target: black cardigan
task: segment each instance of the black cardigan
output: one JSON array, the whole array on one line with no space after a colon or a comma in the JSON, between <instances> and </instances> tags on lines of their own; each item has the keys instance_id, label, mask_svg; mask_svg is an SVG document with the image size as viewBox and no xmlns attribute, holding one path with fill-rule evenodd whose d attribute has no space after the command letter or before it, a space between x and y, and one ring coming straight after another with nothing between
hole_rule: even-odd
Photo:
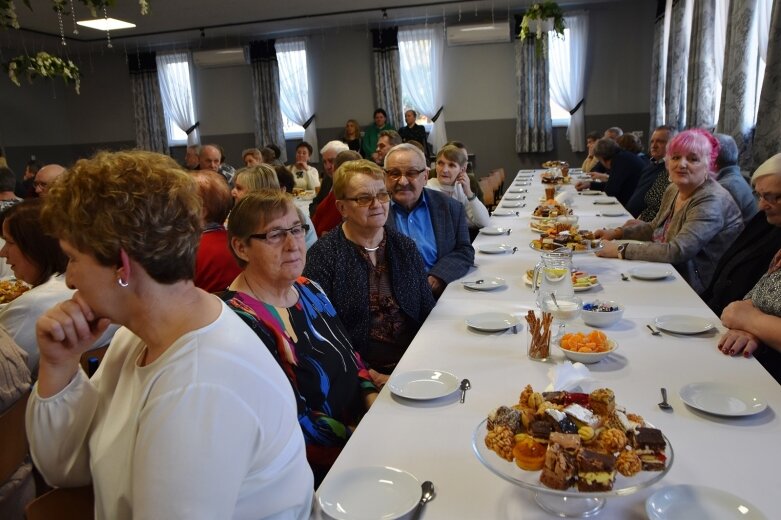
<instances>
[{"instance_id":1,"label":"black cardigan","mask_svg":"<svg viewBox=\"0 0 781 520\"><path fill-rule=\"evenodd\" d=\"M369 267L355 246L344 235L342 227L338 226L319 239L307 252L307 260L303 275L319 284L332 302L351 339L353 347L363 356L368 340L371 319L369 305ZM390 278L393 294L400 308L419 328L436 303L429 287L423 261L414 242L403 234L386 227L385 256L390 268Z\"/></svg>"}]
</instances>

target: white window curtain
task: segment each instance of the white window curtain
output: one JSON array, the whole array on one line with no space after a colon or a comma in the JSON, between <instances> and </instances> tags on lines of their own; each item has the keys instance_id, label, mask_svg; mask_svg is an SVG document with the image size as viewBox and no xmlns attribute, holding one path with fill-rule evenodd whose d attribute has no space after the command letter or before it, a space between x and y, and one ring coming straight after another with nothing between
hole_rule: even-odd
<instances>
[{"instance_id":1,"label":"white window curtain","mask_svg":"<svg viewBox=\"0 0 781 520\"><path fill-rule=\"evenodd\" d=\"M311 158L313 162L319 161L318 144L313 112L310 108L308 76L306 56L306 40L299 38L278 40L275 44L279 69L280 83L280 103L283 114L295 124L305 127L304 134L304 140L312 146L313 150ZM304 59L299 59L303 53Z\"/></svg>"},{"instance_id":2,"label":"white window curtain","mask_svg":"<svg viewBox=\"0 0 781 520\"><path fill-rule=\"evenodd\" d=\"M442 111L444 99L442 75L444 40L443 42L443 27L439 25L433 26L414 26L407 28L400 28L398 32L399 53L402 72L402 90L404 98L408 98L417 110L431 120L439 113L428 139L435 153L447 143L444 115Z\"/></svg>"},{"instance_id":3,"label":"white window curtain","mask_svg":"<svg viewBox=\"0 0 781 520\"><path fill-rule=\"evenodd\" d=\"M196 125L197 120L194 104L193 87L192 81L193 75L192 54L188 52L158 53L156 57L162 101L167 120L172 120L183 132ZM199 144L199 132L196 128L187 135L187 142L188 146ZM169 135L174 134L169 128Z\"/></svg>"},{"instance_id":4,"label":"white window curtain","mask_svg":"<svg viewBox=\"0 0 781 520\"><path fill-rule=\"evenodd\" d=\"M588 41L588 12L583 12L568 14L565 18L566 34L564 39L559 38L552 30L548 32L549 51L549 75L551 96L556 103L566 110L570 111L571 117L567 133L568 139L571 145L572 151L579 152L585 151L585 133L584 110L583 104L585 85L586 60Z\"/></svg>"},{"instance_id":5,"label":"white window curtain","mask_svg":"<svg viewBox=\"0 0 781 520\"><path fill-rule=\"evenodd\" d=\"M729 14L729 0L716 0L715 4L714 27L714 54L716 83L714 85L715 106L714 121L718 123L718 116L720 109L722 85L723 85L724 57L726 46L727 22Z\"/></svg>"}]
</instances>

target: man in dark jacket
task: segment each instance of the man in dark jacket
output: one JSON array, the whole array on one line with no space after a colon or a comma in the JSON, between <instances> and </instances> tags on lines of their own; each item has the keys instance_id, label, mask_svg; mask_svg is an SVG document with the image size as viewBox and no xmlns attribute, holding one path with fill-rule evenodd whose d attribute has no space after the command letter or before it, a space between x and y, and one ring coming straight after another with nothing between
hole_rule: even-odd
<instances>
[{"instance_id":1,"label":"man in dark jacket","mask_svg":"<svg viewBox=\"0 0 781 520\"><path fill-rule=\"evenodd\" d=\"M576 186L579 191L587 188L604 191L607 195L615 197L620 203L626 207L637 185L640 174L646 165L644 161L635 154L620 148L616 142L608 138L602 138L594 145L594 155L604 166L609 176L608 180L604 182L594 181L579 181Z\"/></svg>"}]
</instances>

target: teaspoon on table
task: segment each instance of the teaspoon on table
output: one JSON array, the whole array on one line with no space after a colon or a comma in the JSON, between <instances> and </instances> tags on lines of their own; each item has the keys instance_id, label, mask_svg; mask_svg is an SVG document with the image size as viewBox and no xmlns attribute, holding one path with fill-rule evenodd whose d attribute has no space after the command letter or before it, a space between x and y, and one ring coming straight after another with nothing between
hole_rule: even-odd
<instances>
[{"instance_id":1,"label":"teaspoon on table","mask_svg":"<svg viewBox=\"0 0 781 520\"><path fill-rule=\"evenodd\" d=\"M472 281L466 281L462 282L462 284L467 285L479 285L484 283L484 280L482 279L478 279L480 280Z\"/></svg>"},{"instance_id":2,"label":"teaspoon on table","mask_svg":"<svg viewBox=\"0 0 781 520\"><path fill-rule=\"evenodd\" d=\"M667 401L667 392L666 388L661 388L662 402L658 403L659 408L660 408L664 410L672 410L673 408Z\"/></svg>"},{"instance_id":3,"label":"teaspoon on table","mask_svg":"<svg viewBox=\"0 0 781 520\"><path fill-rule=\"evenodd\" d=\"M661 332L658 330L654 329L651 325L647 324L646 323L646 327L651 331L652 335L657 336L661 336Z\"/></svg>"},{"instance_id":4,"label":"teaspoon on table","mask_svg":"<svg viewBox=\"0 0 781 520\"><path fill-rule=\"evenodd\" d=\"M461 395L460 399L460 403L464 403L465 401L466 391L471 388L471 384L469 380L467 379L463 379L460 385Z\"/></svg>"},{"instance_id":5,"label":"teaspoon on table","mask_svg":"<svg viewBox=\"0 0 781 520\"><path fill-rule=\"evenodd\" d=\"M424 505L435 497L435 487L431 481L424 481L421 485L422 492L421 497L419 503L420 507Z\"/></svg>"},{"instance_id":6,"label":"teaspoon on table","mask_svg":"<svg viewBox=\"0 0 781 520\"><path fill-rule=\"evenodd\" d=\"M622 273L620 275L622 280L625 281L630 281L630 279L626 274Z\"/></svg>"}]
</instances>

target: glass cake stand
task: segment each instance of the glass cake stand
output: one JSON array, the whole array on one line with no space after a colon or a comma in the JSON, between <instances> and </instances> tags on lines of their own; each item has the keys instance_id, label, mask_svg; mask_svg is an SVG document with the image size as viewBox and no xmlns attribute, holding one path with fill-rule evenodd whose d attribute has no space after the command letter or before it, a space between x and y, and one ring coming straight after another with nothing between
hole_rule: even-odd
<instances>
[{"instance_id":1,"label":"glass cake stand","mask_svg":"<svg viewBox=\"0 0 781 520\"><path fill-rule=\"evenodd\" d=\"M563 518L572 518L589 517L599 514L603 508L607 498L632 494L661 480L671 468L674 456L672 446L666 436L664 438L667 444L665 453L667 458L665 468L660 471L642 471L632 477L625 477L617 473L613 489L606 492L579 492L576 487L565 490L558 490L546 487L539 480L541 471L524 471L513 462L508 462L487 447L484 441L487 431L487 418L478 424L473 435L473 449L477 457L485 467L498 476L516 485L535 492L535 500L540 507L546 511Z\"/></svg>"}]
</instances>

